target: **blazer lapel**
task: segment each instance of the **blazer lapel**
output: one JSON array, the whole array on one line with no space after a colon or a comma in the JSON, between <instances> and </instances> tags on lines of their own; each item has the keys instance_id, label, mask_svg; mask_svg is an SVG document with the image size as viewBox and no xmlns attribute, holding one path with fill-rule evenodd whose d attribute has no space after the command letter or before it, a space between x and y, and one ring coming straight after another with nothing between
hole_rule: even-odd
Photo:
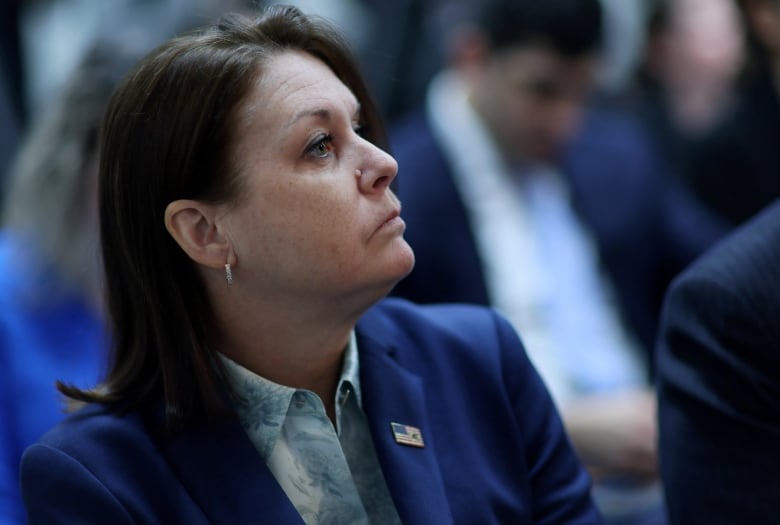
<instances>
[{"instance_id":1,"label":"blazer lapel","mask_svg":"<svg viewBox=\"0 0 780 525\"><path fill-rule=\"evenodd\" d=\"M183 485L212 523L264 523L305 524L246 435L236 419L232 419L227 422L221 422L213 427L187 431L173 438L164 450L172 467Z\"/></svg>"},{"instance_id":2,"label":"blazer lapel","mask_svg":"<svg viewBox=\"0 0 780 525\"><path fill-rule=\"evenodd\" d=\"M425 407L425 395L421 379L402 367L393 357L393 348L376 340L376 326L367 331L371 336L365 335L359 327L368 325L364 322L358 326L358 346L360 353L360 369L363 404L384 476L400 517L403 523L449 524L453 522L436 454L433 434ZM398 443L391 427L392 422L419 428L424 444L423 448Z\"/></svg>"}]
</instances>

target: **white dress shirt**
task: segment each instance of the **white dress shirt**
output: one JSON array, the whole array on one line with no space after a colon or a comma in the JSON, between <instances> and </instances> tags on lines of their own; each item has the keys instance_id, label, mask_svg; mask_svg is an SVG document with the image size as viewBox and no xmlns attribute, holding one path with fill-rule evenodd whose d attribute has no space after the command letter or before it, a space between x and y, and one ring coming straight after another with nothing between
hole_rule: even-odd
<instances>
[{"instance_id":1,"label":"white dress shirt","mask_svg":"<svg viewBox=\"0 0 780 525\"><path fill-rule=\"evenodd\" d=\"M571 207L566 180L552 166L538 166L515 173L505 163L479 117L469 102L466 87L456 73L444 71L431 83L427 100L427 113L435 135L453 169L454 183L465 205L483 268L489 299L517 327L529 354L558 404L580 395L643 386L646 375L638 348L620 320L607 280L600 272L597 253L590 237Z\"/></svg>"}]
</instances>

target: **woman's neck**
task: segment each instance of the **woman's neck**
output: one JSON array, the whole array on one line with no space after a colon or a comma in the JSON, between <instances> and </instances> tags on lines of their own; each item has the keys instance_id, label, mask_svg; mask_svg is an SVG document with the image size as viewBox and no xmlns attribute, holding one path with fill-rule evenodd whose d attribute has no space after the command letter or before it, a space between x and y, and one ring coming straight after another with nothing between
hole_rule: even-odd
<instances>
[{"instance_id":1,"label":"woman's neck","mask_svg":"<svg viewBox=\"0 0 780 525\"><path fill-rule=\"evenodd\" d=\"M311 390L321 398L330 417L335 411L334 400L344 355L357 315L336 315L332 306L328 309L311 308L307 310L300 302L292 304L287 308L279 300L270 305L240 306L242 301L228 302L220 308L216 308L220 331L220 351L234 361L251 371L273 382L294 388Z\"/></svg>"}]
</instances>

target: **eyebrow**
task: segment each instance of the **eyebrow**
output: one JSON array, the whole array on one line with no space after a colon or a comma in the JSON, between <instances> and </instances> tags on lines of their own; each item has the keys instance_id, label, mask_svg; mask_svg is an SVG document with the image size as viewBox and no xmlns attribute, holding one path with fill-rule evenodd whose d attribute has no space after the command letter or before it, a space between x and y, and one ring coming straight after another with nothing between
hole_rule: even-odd
<instances>
[{"instance_id":1,"label":"eyebrow","mask_svg":"<svg viewBox=\"0 0 780 525\"><path fill-rule=\"evenodd\" d=\"M327 108L317 108L313 109L304 109L295 114L285 127L290 128L302 119L312 117L323 120L331 120L332 116L331 110ZM353 118L356 118L360 116L362 109L361 105L357 102Z\"/></svg>"}]
</instances>

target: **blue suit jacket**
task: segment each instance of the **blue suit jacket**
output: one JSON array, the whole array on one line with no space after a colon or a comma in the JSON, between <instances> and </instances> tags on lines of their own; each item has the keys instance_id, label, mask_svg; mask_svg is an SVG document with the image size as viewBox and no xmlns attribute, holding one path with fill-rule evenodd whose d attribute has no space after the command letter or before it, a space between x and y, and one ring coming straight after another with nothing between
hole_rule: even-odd
<instances>
[{"instance_id":1,"label":"blue suit jacket","mask_svg":"<svg viewBox=\"0 0 780 525\"><path fill-rule=\"evenodd\" d=\"M677 185L663 176L663 169L640 130L631 120L610 112L593 110L586 118L581 131L562 156L560 165L570 185L574 207L597 243L602 263L614 286L624 319L649 352L654 343L663 294L672 277L725 232L725 227L697 204ZM416 253L416 265L411 274L396 287L393 293L421 303L440 302L466 302L490 304L481 263L464 205L452 179L452 170L423 115L418 113L409 116L390 131L392 153L399 163L398 190L407 227L405 237ZM464 144L464 154L468 154L468 145Z\"/></svg>"},{"instance_id":2,"label":"blue suit jacket","mask_svg":"<svg viewBox=\"0 0 780 525\"><path fill-rule=\"evenodd\" d=\"M666 489L671 523L680 525L693 523L750 525L780 523L780 204L776 204L709 252L682 274L671 286L665 305L658 354L659 427L661 471Z\"/></svg>"},{"instance_id":3,"label":"blue suit jacket","mask_svg":"<svg viewBox=\"0 0 780 525\"><path fill-rule=\"evenodd\" d=\"M507 322L488 309L464 306L419 307L398 299L388 299L365 314L357 328L363 402L383 473L402 521L409 524L582 524L601 523L589 497L589 480L575 456L545 388L528 361L519 340ZM236 420L167 438L160 430L156 411L139 410L120 416L94 405L70 417L27 451L22 462L22 488L31 523L247 523L294 524L302 521ZM420 427L425 443L422 449L396 444L391 432L390 421Z\"/></svg>"}]
</instances>

